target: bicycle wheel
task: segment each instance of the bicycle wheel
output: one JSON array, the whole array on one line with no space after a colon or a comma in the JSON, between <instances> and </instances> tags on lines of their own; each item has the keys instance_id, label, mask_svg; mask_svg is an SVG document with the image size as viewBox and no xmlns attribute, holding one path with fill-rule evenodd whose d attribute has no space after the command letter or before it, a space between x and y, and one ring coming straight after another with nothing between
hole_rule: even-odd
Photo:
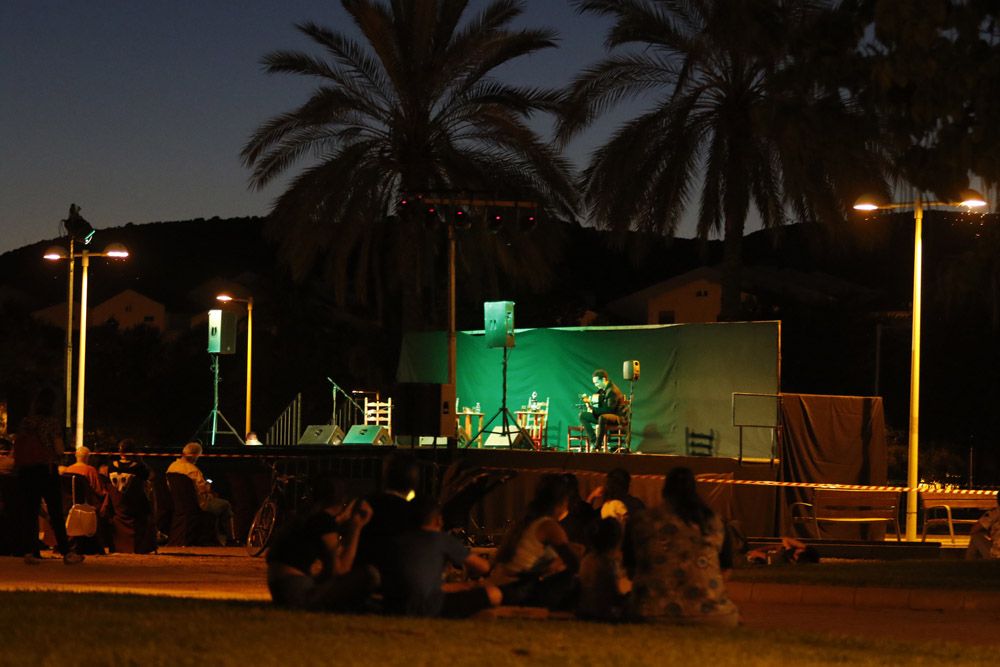
<instances>
[{"instance_id":1,"label":"bicycle wheel","mask_svg":"<svg viewBox=\"0 0 1000 667\"><path fill-rule=\"evenodd\" d=\"M267 548L273 535L278 516L278 506L273 498L267 498L255 514L246 541L246 549L249 554L254 557L260 556Z\"/></svg>"}]
</instances>

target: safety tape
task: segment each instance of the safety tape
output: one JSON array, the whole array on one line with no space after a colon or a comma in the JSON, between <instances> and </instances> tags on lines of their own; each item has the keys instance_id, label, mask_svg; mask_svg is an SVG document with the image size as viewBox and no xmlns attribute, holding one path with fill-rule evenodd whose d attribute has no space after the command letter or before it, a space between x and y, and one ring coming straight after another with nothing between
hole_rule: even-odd
<instances>
[{"instance_id":1,"label":"safety tape","mask_svg":"<svg viewBox=\"0 0 1000 667\"><path fill-rule=\"evenodd\" d=\"M732 485L801 488L815 488L854 491L910 492L910 487L904 486L847 484L804 482L794 482L763 480L744 480L721 477L713 477L711 472L696 475L697 481L701 483L726 484ZM916 487L917 492L927 492L944 493L969 496L997 496L997 490L939 489L931 485L921 484ZM531 472L543 474L553 473L562 474L569 472L580 475L604 475L605 473L595 471L560 469L544 468L546 469L532 469ZM654 479L663 480L667 476L662 474L634 474L629 476L632 480L641 479ZM496 470L501 468L488 468Z\"/></svg>"}]
</instances>

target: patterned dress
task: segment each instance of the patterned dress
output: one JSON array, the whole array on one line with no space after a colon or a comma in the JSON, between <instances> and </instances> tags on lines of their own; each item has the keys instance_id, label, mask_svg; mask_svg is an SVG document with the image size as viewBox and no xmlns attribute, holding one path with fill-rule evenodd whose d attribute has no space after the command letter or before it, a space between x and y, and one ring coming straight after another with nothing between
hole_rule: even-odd
<instances>
[{"instance_id":1,"label":"patterned dress","mask_svg":"<svg viewBox=\"0 0 1000 667\"><path fill-rule=\"evenodd\" d=\"M636 562L633 584L633 614L648 620L678 623L702 623L731 626L738 624L738 610L726 594L719 563L719 555L724 535L722 523L716 516L710 519L708 533L703 535L699 527L688 525L664 504L637 515L632 525Z\"/></svg>"}]
</instances>

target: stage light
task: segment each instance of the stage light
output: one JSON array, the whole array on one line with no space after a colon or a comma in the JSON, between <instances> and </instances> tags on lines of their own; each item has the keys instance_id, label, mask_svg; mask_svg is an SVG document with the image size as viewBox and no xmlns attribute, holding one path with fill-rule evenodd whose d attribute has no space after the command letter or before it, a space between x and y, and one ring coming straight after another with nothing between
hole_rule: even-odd
<instances>
[{"instance_id":1,"label":"stage light","mask_svg":"<svg viewBox=\"0 0 1000 667\"><path fill-rule=\"evenodd\" d=\"M537 225L538 219L535 211L524 211L518 210L518 227L521 232L531 232Z\"/></svg>"},{"instance_id":2,"label":"stage light","mask_svg":"<svg viewBox=\"0 0 1000 667\"><path fill-rule=\"evenodd\" d=\"M452 218L453 223L456 229L469 229L471 225L471 217L465 209L461 207L457 207L454 211Z\"/></svg>"},{"instance_id":3,"label":"stage light","mask_svg":"<svg viewBox=\"0 0 1000 667\"><path fill-rule=\"evenodd\" d=\"M487 229L490 233L497 234L501 231L504 223L504 217L502 213L497 210L492 210L487 212L486 221L486 225Z\"/></svg>"},{"instance_id":4,"label":"stage light","mask_svg":"<svg viewBox=\"0 0 1000 667\"><path fill-rule=\"evenodd\" d=\"M437 226L440 219L439 210L436 205L431 204L426 206L424 210L424 225L427 230L434 230Z\"/></svg>"}]
</instances>

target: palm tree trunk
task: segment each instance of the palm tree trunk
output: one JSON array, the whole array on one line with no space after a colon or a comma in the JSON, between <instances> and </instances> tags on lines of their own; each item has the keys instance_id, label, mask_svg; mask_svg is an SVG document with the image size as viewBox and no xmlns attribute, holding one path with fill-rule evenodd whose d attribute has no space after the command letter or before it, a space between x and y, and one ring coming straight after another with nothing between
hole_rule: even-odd
<instances>
[{"instance_id":1,"label":"palm tree trunk","mask_svg":"<svg viewBox=\"0 0 1000 667\"><path fill-rule=\"evenodd\" d=\"M741 286L743 230L744 224L734 216L727 216L726 220L723 252L722 275L722 287L720 321L736 321L742 319Z\"/></svg>"}]
</instances>

